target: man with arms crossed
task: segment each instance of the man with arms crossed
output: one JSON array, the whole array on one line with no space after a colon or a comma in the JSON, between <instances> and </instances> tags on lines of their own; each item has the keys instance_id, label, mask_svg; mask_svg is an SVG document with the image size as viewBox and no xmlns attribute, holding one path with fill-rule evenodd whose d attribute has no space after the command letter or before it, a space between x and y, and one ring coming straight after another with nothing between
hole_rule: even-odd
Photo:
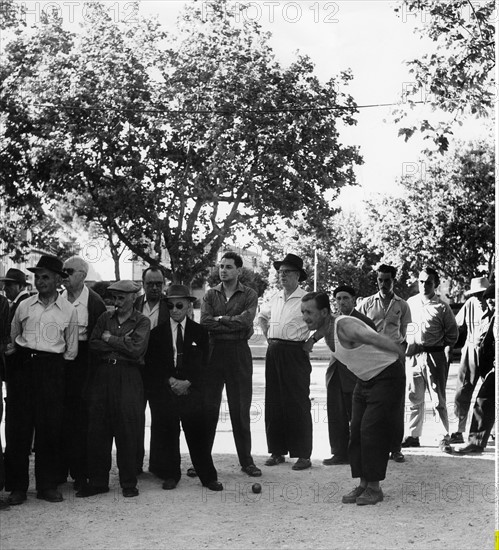
<instances>
[{"instance_id":1,"label":"man with arms crossed","mask_svg":"<svg viewBox=\"0 0 499 550\"><path fill-rule=\"evenodd\" d=\"M253 322L256 314L258 299L256 291L239 283L243 263L240 255L230 251L222 256L219 268L221 283L207 292L203 299L201 311L201 324L209 331L210 343L210 353L205 392L208 420L208 436L211 451L215 437L224 383L226 388L229 410L237 452L242 471L253 477L261 476L261 470L255 466L251 453L250 410L252 398L252 379L253 369L251 352L247 342L253 333Z\"/></svg>"}]
</instances>

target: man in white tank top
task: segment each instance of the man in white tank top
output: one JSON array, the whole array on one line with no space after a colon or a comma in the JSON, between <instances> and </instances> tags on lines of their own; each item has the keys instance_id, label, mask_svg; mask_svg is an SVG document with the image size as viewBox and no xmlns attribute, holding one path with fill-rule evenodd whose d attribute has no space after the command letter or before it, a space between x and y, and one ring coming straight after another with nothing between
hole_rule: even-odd
<instances>
[{"instance_id":1,"label":"man in white tank top","mask_svg":"<svg viewBox=\"0 0 499 550\"><path fill-rule=\"evenodd\" d=\"M383 500L383 493L379 482L385 478L396 411L405 390L404 350L401 346L385 336L378 333L361 321L351 316L332 316L328 294L315 292L304 295L301 304L303 318L310 330L317 330L312 337L315 341L324 336L325 340L337 359L347 366L358 378L353 394L351 432L348 452L353 478L360 478L360 484L342 498L342 503L355 503L359 505L375 504Z\"/></svg>"}]
</instances>

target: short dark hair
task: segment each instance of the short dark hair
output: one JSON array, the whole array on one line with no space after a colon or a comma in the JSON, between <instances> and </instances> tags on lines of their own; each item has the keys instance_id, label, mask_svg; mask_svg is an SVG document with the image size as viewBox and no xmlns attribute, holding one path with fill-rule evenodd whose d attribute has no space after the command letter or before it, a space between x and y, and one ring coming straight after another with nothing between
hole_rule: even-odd
<instances>
[{"instance_id":1,"label":"short dark hair","mask_svg":"<svg viewBox=\"0 0 499 550\"><path fill-rule=\"evenodd\" d=\"M336 295L340 292L345 292L349 293L352 297L356 297L356 292L354 288L348 285L341 285L337 287L336 287L333 292L333 297L337 298L336 297Z\"/></svg>"},{"instance_id":2,"label":"short dark hair","mask_svg":"<svg viewBox=\"0 0 499 550\"><path fill-rule=\"evenodd\" d=\"M435 286L438 286L440 282L440 278L438 273L434 268L426 266L427 267L423 267L421 271L426 273L429 275L433 275L435 284Z\"/></svg>"},{"instance_id":3,"label":"short dark hair","mask_svg":"<svg viewBox=\"0 0 499 550\"><path fill-rule=\"evenodd\" d=\"M329 296L324 292L309 292L303 296L301 301L304 302L314 300L318 309L326 309L331 312L330 301Z\"/></svg>"},{"instance_id":4,"label":"short dark hair","mask_svg":"<svg viewBox=\"0 0 499 550\"><path fill-rule=\"evenodd\" d=\"M225 258L226 259L230 259L234 260L234 265L235 263L236 268L242 268L243 264L243 261L241 256L235 252L231 251L226 251L221 258L221 260Z\"/></svg>"},{"instance_id":5,"label":"short dark hair","mask_svg":"<svg viewBox=\"0 0 499 550\"><path fill-rule=\"evenodd\" d=\"M159 266L157 266L153 265L146 268L142 273L142 281L145 282L145 277L146 275L149 271L154 272L159 272L162 274L163 278L164 279L165 279L165 275L162 268Z\"/></svg>"},{"instance_id":6,"label":"short dark hair","mask_svg":"<svg viewBox=\"0 0 499 550\"><path fill-rule=\"evenodd\" d=\"M382 264L377 268L377 272L385 273L389 273L391 275L392 279L396 279L397 269L393 266L391 266L386 264Z\"/></svg>"}]
</instances>

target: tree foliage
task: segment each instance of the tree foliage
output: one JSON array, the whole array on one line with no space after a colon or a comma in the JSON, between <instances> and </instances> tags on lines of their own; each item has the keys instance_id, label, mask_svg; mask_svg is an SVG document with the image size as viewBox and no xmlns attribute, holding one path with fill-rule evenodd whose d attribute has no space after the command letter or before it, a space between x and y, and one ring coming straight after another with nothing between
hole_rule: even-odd
<instances>
[{"instance_id":1,"label":"tree foliage","mask_svg":"<svg viewBox=\"0 0 499 550\"><path fill-rule=\"evenodd\" d=\"M403 197L384 197L370 203L368 209L372 225L371 234L376 237L374 242L383 256L382 260L400 267L402 271L414 273L426 263L433 265L445 276L462 285L467 284L472 277L477 276L479 265L486 265L491 274L494 258L494 152L492 139L485 139L471 143L460 143L452 153L444 158L431 157L418 177L406 177L400 182L404 192Z\"/></svg>"},{"instance_id":2,"label":"tree foliage","mask_svg":"<svg viewBox=\"0 0 499 550\"><path fill-rule=\"evenodd\" d=\"M180 20L176 36L167 36L155 20L142 20L130 27L113 22L100 3L91 3L80 35L65 32L56 16L46 17L35 33L22 33L8 45L0 79L5 91L0 104L4 119L3 137L6 144L0 154L1 171L8 208L17 209L29 205L31 214L40 213L47 204L59 203L120 239L135 255L152 264L170 262L173 280L187 283L213 263L224 240L238 228L255 228L302 209L316 226L331 211L325 193L336 195L343 186L356 183L352 165L362 162L357 149L339 143L338 123L354 125L355 101L340 89L353 77L347 72L323 84L313 75L313 65L307 57L297 57L290 67L284 69L275 61L268 37L256 23L245 20L238 24L225 2L210 1L208 13L199 1L188 5Z\"/></svg>"},{"instance_id":3,"label":"tree foliage","mask_svg":"<svg viewBox=\"0 0 499 550\"><path fill-rule=\"evenodd\" d=\"M405 91L401 108L395 112L395 122L403 121L411 108L419 101L429 104L433 110L445 111L453 116L436 122L424 117L416 124L400 128L399 135L404 135L406 140L416 132L422 132L425 137L433 139L442 153L447 150L454 122L460 123L467 116L491 117L497 97L497 91L494 78L495 66L495 20L497 13L494 0L489 0L477 3L467 0L455 0L443 2L439 0L401 0L395 9L404 22L415 17L419 21L417 32L423 37L429 38L435 45L434 51L407 62L415 83Z\"/></svg>"}]
</instances>

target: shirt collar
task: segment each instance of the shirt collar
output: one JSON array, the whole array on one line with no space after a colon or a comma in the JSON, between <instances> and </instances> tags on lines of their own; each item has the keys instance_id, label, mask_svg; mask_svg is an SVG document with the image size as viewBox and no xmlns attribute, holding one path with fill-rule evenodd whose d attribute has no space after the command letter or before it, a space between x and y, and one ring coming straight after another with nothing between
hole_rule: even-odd
<instances>
[{"instance_id":1,"label":"shirt collar","mask_svg":"<svg viewBox=\"0 0 499 550\"><path fill-rule=\"evenodd\" d=\"M177 330L178 322L174 320L170 317L170 323L172 330ZM187 317L185 317L181 323L180 323L185 335L185 330L187 319Z\"/></svg>"},{"instance_id":2,"label":"shirt collar","mask_svg":"<svg viewBox=\"0 0 499 550\"><path fill-rule=\"evenodd\" d=\"M88 286L84 285L80 294L75 300L73 303L75 306L79 304L86 306L88 303L89 291ZM66 288L62 293L62 296L67 299L68 295L68 292Z\"/></svg>"},{"instance_id":3,"label":"shirt collar","mask_svg":"<svg viewBox=\"0 0 499 550\"><path fill-rule=\"evenodd\" d=\"M19 293L13 301L13 303L18 303L24 295L30 296L29 292L25 289Z\"/></svg>"},{"instance_id":4,"label":"shirt collar","mask_svg":"<svg viewBox=\"0 0 499 550\"><path fill-rule=\"evenodd\" d=\"M221 283L213 287L213 289L225 295L225 292L223 288L223 284ZM244 290L244 288L238 279L238 281L234 293L239 292L243 292Z\"/></svg>"},{"instance_id":5,"label":"shirt collar","mask_svg":"<svg viewBox=\"0 0 499 550\"><path fill-rule=\"evenodd\" d=\"M61 311L62 309L62 300L64 300L64 299L61 294L57 293L57 297L55 301L51 304L49 305L53 305L57 306ZM37 303L39 303L46 307L45 305L39 297L39 293L36 294L36 299L33 303L33 305Z\"/></svg>"}]
</instances>

